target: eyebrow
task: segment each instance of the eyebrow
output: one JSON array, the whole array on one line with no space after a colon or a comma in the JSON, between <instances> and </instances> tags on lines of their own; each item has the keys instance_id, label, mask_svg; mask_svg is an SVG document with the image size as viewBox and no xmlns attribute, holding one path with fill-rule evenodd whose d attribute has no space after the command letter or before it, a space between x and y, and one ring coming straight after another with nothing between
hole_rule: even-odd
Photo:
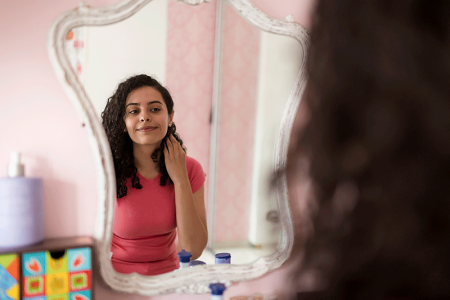
<instances>
[{"instance_id":1,"label":"eyebrow","mask_svg":"<svg viewBox=\"0 0 450 300\"><path fill-rule=\"evenodd\" d=\"M155 101L148 102L147 105L150 105L156 103L162 104L162 102L160 101L155 100ZM130 103L125 106L127 107L131 105L135 105L137 106L140 104L138 103Z\"/></svg>"}]
</instances>

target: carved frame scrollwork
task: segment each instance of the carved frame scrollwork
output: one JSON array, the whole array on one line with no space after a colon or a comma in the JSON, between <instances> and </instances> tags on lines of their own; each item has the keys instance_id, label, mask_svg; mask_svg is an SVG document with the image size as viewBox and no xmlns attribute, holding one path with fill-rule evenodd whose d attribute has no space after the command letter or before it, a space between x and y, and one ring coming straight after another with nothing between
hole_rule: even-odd
<instances>
[{"instance_id":1,"label":"carved frame scrollwork","mask_svg":"<svg viewBox=\"0 0 450 300\"><path fill-rule=\"evenodd\" d=\"M82 6L61 15L54 21L49 31L48 42L49 57L57 76L73 103L88 134L95 160L97 176L98 194L98 203L96 225L94 234L96 254L98 260L99 272L104 282L114 290L151 296L175 292L182 293L209 293L209 283L222 282L228 286L235 282L255 279L270 271L280 267L288 258L292 250L294 233L286 182L284 177L276 191L282 229L282 236L275 253L261 258L254 263L243 265L205 265L155 276L144 276L137 274L121 274L116 272L111 265L109 256L112 235L113 211L116 192L113 162L106 134L91 102L70 63L64 44L67 33L74 27L107 25L119 22L131 16L152 0L125 0L110 7L91 8L87 6ZM298 24L287 18L287 21L273 19L262 12L247 0L227 0L243 17L261 29L272 33L290 36L299 41L305 58L309 40L306 30ZM305 59L303 59L299 72L285 108L277 142L275 165L282 168L286 161L290 133L296 112L306 84ZM181 0L187 4L196 5L211 0Z\"/></svg>"}]
</instances>

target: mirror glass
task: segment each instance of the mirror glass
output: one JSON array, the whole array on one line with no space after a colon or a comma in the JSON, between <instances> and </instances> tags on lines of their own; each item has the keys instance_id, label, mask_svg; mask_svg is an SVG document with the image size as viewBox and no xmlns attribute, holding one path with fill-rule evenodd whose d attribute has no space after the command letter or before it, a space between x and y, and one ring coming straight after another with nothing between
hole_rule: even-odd
<instances>
[{"instance_id":1,"label":"mirror glass","mask_svg":"<svg viewBox=\"0 0 450 300\"><path fill-rule=\"evenodd\" d=\"M246 264L273 253L278 242L280 233L276 195L269 190L269 182L274 163L275 147L282 114L298 74L302 59L300 43L291 37L264 32L249 23L225 1L219 16L216 9L217 1L191 6L181 2L165 0L153 0L128 19L112 25L73 28L67 36L65 46L71 62L99 118L108 99L121 81L130 76L143 73L153 76L168 89L174 100L174 121L187 149L187 154L199 161L207 175L205 185L205 203L207 210L209 238L208 246L199 259L208 264L214 264L214 254L222 252L231 253L231 264ZM218 120L212 120L214 86L218 92ZM217 122L217 147L214 153L211 148L212 122ZM221 20L220 32L216 35L216 23L218 16ZM215 45L220 38L220 51L215 53ZM214 70L214 64L218 58L219 69Z\"/></svg>"}]
</instances>

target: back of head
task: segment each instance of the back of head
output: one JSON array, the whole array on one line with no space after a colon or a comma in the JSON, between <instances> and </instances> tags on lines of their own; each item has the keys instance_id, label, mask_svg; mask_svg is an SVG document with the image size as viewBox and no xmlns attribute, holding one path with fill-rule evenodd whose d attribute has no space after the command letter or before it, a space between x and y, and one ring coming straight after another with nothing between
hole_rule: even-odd
<instances>
[{"instance_id":1,"label":"back of head","mask_svg":"<svg viewBox=\"0 0 450 300\"><path fill-rule=\"evenodd\" d=\"M309 80L305 99L310 118L290 155L288 165L298 165L306 156L309 166L309 176L313 183L316 206L313 217L314 232L310 237L298 236L305 250L303 259L294 276L299 277L309 271L318 274L322 299L383 299L394 297L410 299L450 297L450 145L450 1L402 0L397 1L349 0L319 1L314 19L308 63ZM292 174L299 169L293 167L286 170Z\"/></svg>"}]
</instances>

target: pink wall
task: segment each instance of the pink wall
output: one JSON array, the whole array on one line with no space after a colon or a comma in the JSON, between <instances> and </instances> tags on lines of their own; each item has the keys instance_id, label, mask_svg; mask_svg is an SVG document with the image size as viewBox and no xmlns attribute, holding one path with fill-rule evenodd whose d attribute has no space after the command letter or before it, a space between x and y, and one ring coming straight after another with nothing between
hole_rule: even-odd
<instances>
[{"instance_id":1,"label":"pink wall","mask_svg":"<svg viewBox=\"0 0 450 300\"><path fill-rule=\"evenodd\" d=\"M207 174L209 165L210 123L211 102L214 55L215 3L211 5L188 6L182 2L169 1L168 15L166 71L166 82L175 104L175 111L174 121L181 136L187 147L188 154L198 160Z\"/></svg>"},{"instance_id":2,"label":"pink wall","mask_svg":"<svg viewBox=\"0 0 450 300\"><path fill-rule=\"evenodd\" d=\"M26 176L44 177L45 215L45 228L46 238L93 234L97 195L94 163L87 137L72 104L60 85L49 62L46 45L49 26L60 13L77 7L79 0L47 0L35 1L18 0L14 1L0 1L0 89L1 93L0 126L0 178L5 176L11 150L23 152L23 160L26 165ZM314 0L280 0L276 1L264 0L251 0L264 12L280 19L292 13L297 22L309 28L310 21L308 14ZM226 297L239 294L251 294L255 292L272 293L282 288L287 271L286 266L257 280L236 284L227 290ZM113 292L97 283L96 290L96 299L140 299L149 297L129 296ZM91 0L86 2L92 6L112 5L118 1L110 0ZM209 299L208 295L189 295L182 299ZM165 295L151 299L178 299L180 295Z\"/></svg>"},{"instance_id":3,"label":"pink wall","mask_svg":"<svg viewBox=\"0 0 450 300\"><path fill-rule=\"evenodd\" d=\"M210 139L211 133L210 115L212 106L214 53L215 39L214 41L215 24L216 0L207 5L189 6L182 2L170 1L168 7L167 42L166 73L166 84L173 98L175 105L175 112L174 121L187 149L187 154L200 162L205 173L209 174ZM207 197L210 176L207 175L205 185L205 204L209 203Z\"/></svg>"},{"instance_id":4,"label":"pink wall","mask_svg":"<svg viewBox=\"0 0 450 300\"><path fill-rule=\"evenodd\" d=\"M229 5L224 5L223 11L222 40L222 53L220 89L220 106L219 111L220 117L217 162L217 176L216 185L214 242L243 242L248 241L248 231L249 227L253 158L254 154L255 124L259 54L259 47L260 31L244 19ZM239 216L231 219L230 216Z\"/></svg>"}]
</instances>

